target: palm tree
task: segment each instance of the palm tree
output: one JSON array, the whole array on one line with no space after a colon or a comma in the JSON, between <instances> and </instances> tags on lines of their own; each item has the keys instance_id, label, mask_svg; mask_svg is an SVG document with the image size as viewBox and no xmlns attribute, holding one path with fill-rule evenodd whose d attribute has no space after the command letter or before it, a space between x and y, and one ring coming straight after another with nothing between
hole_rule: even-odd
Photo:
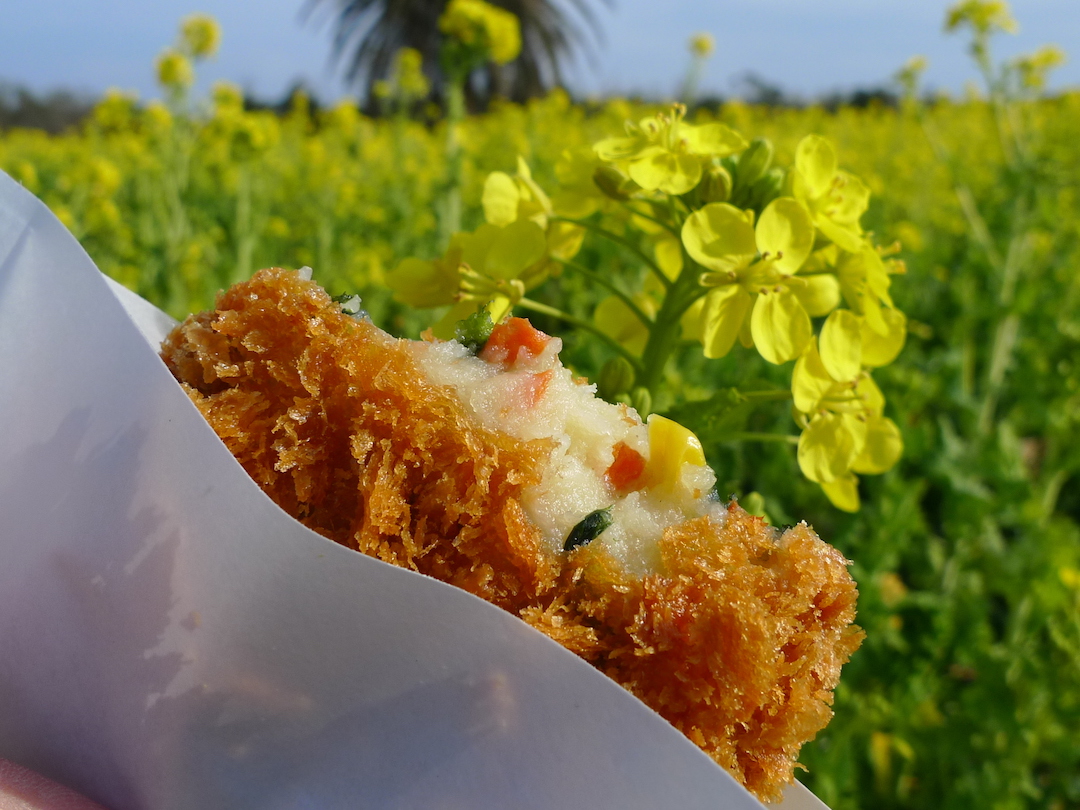
<instances>
[{"instance_id":1,"label":"palm tree","mask_svg":"<svg viewBox=\"0 0 1080 810\"><path fill-rule=\"evenodd\" d=\"M436 88L441 88L439 53L442 37L438 29L438 20L448 0L308 0L307 12L330 6L334 17L333 54L336 61L343 64L346 80L355 85L365 84L369 91L372 83L388 74L395 54L402 47L413 47L424 55L424 68ZM520 57L514 62L501 68L491 65L483 69L468 89L474 100L484 100L497 92L519 101L562 83L565 64L579 49L589 54L601 35L600 26L587 0L567 0L572 14L552 0L490 0L492 4L516 14L521 24L522 48ZM611 0L600 0L607 6Z\"/></svg>"}]
</instances>

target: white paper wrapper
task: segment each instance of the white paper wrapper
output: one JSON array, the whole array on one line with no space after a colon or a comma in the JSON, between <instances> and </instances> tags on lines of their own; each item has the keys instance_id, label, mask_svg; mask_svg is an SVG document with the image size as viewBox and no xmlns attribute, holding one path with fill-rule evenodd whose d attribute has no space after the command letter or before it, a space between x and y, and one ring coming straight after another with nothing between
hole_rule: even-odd
<instances>
[{"instance_id":1,"label":"white paper wrapper","mask_svg":"<svg viewBox=\"0 0 1080 810\"><path fill-rule=\"evenodd\" d=\"M761 808L760 804L675 729L623 689L514 617L449 585L353 553L302 527L265 497L217 439L155 354L170 319L131 293L113 289L51 212L7 176L0 179L0 756L31 767L116 810L174 810L306 808L512 809ZM800 786L793 786L782 806L787 810L825 807Z\"/></svg>"}]
</instances>

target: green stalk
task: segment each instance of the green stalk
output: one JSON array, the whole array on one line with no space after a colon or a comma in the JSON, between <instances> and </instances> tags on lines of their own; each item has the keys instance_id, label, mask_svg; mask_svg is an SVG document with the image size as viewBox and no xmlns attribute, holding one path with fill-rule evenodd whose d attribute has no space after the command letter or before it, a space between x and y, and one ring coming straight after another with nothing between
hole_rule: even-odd
<instances>
[{"instance_id":1,"label":"green stalk","mask_svg":"<svg viewBox=\"0 0 1080 810\"><path fill-rule=\"evenodd\" d=\"M585 220L557 216L550 218L554 221L566 222L580 226L627 248L641 260L659 280L666 290L670 290L673 283L656 263L656 262L630 241L623 237Z\"/></svg>"},{"instance_id":2,"label":"green stalk","mask_svg":"<svg viewBox=\"0 0 1080 810\"><path fill-rule=\"evenodd\" d=\"M463 183L463 163L460 142L458 138L458 129L465 117L464 84L466 75L451 74L447 82L446 154L447 160L447 178L440 227L441 244L444 248L448 245L453 234L461 230L462 207L461 190Z\"/></svg>"},{"instance_id":3,"label":"green stalk","mask_svg":"<svg viewBox=\"0 0 1080 810\"><path fill-rule=\"evenodd\" d=\"M655 397L662 382L664 371L671 357L681 342L681 318L694 301L704 293L697 282L702 270L683 249L683 269L678 278L667 290L650 332L642 357L643 372L638 379L638 384L646 388Z\"/></svg>"},{"instance_id":4,"label":"green stalk","mask_svg":"<svg viewBox=\"0 0 1080 810\"><path fill-rule=\"evenodd\" d=\"M722 441L728 442L745 441L753 441L779 443L784 443L793 445L797 445L799 441L799 437L788 434L780 434L738 431L727 434Z\"/></svg>"},{"instance_id":5,"label":"green stalk","mask_svg":"<svg viewBox=\"0 0 1080 810\"><path fill-rule=\"evenodd\" d=\"M621 300L641 323L647 327L652 327L653 320L640 309L632 298L600 274L576 262L552 256L551 258L568 268L576 272L608 290Z\"/></svg>"}]
</instances>

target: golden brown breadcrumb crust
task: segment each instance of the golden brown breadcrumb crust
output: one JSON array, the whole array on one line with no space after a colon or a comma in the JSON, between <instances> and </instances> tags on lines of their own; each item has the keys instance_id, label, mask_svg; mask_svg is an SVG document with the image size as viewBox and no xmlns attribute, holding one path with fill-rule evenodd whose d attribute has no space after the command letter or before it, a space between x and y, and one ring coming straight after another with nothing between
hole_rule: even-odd
<instances>
[{"instance_id":1,"label":"golden brown breadcrumb crust","mask_svg":"<svg viewBox=\"0 0 1080 810\"><path fill-rule=\"evenodd\" d=\"M779 534L732 503L726 519L699 518L667 529L661 541L662 573L641 578L628 577L595 543L566 555L549 553L519 502L523 489L537 483L549 446L543 441L523 442L479 426L449 389L429 384L414 362L406 342L392 339L369 322L343 315L321 288L290 271L265 270L218 296L217 310L190 317L167 338L161 355L212 426L255 481L287 512L322 535L367 554L450 582L512 612L598 667L665 717L762 799L774 799L791 779L800 747L826 725L841 667L862 640L853 624L857 592L842 556L803 524Z\"/></svg>"}]
</instances>

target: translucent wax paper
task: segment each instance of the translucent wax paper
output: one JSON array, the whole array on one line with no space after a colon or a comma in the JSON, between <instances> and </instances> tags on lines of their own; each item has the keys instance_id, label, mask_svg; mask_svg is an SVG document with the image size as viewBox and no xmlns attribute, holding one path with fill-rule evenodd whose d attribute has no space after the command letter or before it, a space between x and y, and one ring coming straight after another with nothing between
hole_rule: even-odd
<instances>
[{"instance_id":1,"label":"translucent wax paper","mask_svg":"<svg viewBox=\"0 0 1080 810\"><path fill-rule=\"evenodd\" d=\"M41 203L4 174L0 177L0 755L61 781L114 810L242 810L246 808L537 810L660 808L738 810L762 806L673 727L616 684L511 615L448 585L358 554L312 533L277 508L248 478L169 375L154 348L172 321L138 297L107 282L75 240ZM788 791L784 810L825 807L797 784Z\"/></svg>"}]
</instances>

